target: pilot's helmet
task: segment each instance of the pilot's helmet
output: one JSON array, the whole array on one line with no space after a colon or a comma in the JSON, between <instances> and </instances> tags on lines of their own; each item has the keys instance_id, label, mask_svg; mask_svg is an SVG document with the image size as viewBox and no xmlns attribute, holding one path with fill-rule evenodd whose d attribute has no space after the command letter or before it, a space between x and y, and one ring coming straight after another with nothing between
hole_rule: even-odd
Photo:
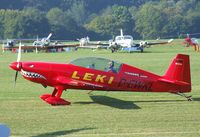
<instances>
[{"instance_id":1,"label":"pilot's helmet","mask_svg":"<svg viewBox=\"0 0 200 137\"><path fill-rule=\"evenodd\" d=\"M110 61L109 63L109 67L114 67L114 61Z\"/></svg>"}]
</instances>

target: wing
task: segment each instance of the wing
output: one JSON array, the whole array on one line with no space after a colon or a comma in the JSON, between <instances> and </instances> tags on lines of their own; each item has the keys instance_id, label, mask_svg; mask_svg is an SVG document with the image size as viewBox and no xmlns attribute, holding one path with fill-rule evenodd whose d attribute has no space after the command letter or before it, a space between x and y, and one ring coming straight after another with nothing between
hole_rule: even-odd
<instances>
[{"instance_id":1,"label":"wing","mask_svg":"<svg viewBox=\"0 0 200 137\"><path fill-rule=\"evenodd\" d=\"M83 44L80 43L80 47L79 45L78 48L93 49L107 49L109 47L109 43L103 43L99 41L100 42L91 42Z\"/></svg>"},{"instance_id":2,"label":"wing","mask_svg":"<svg viewBox=\"0 0 200 137\"><path fill-rule=\"evenodd\" d=\"M106 46L102 46L98 45L94 46L96 45L92 45L90 46L79 46L76 48L89 49L108 49L110 47Z\"/></svg>"},{"instance_id":3,"label":"wing","mask_svg":"<svg viewBox=\"0 0 200 137\"><path fill-rule=\"evenodd\" d=\"M165 42L156 42L150 43L149 41L148 45L151 45L164 44L170 43L174 40L172 39L169 40Z\"/></svg>"},{"instance_id":4,"label":"wing","mask_svg":"<svg viewBox=\"0 0 200 137\"><path fill-rule=\"evenodd\" d=\"M108 45L109 44L101 43L89 43L86 45L81 46L80 44L63 44L51 45L47 46L39 47L39 49L51 49L58 48L73 47L81 48L92 49L107 49Z\"/></svg>"},{"instance_id":5,"label":"wing","mask_svg":"<svg viewBox=\"0 0 200 137\"><path fill-rule=\"evenodd\" d=\"M192 43L196 44L197 46L199 43L197 38L196 38L191 38Z\"/></svg>"},{"instance_id":6,"label":"wing","mask_svg":"<svg viewBox=\"0 0 200 137\"><path fill-rule=\"evenodd\" d=\"M29 50L37 48L34 46L21 46L21 49L25 50ZM15 46L13 47L4 47L5 51L6 50L18 49L19 47L20 46Z\"/></svg>"},{"instance_id":7,"label":"wing","mask_svg":"<svg viewBox=\"0 0 200 137\"><path fill-rule=\"evenodd\" d=\"M142 41L140 42L140 46L146 47L150 47L152 45L167 44L170 43L175 39L171 39L167 41L156 42L152 42Z\"/></svg>"},{"instance_id":8,"label":"wing","mask_svg":"<svg viewBox=\"0 0 200 137\"><path fill-rule=\"evenodd\" d=\"M94 84L78 80L71 79L64 77L61 76L56 79L59 84L68 85L69 86L82 87L86 87L99 88L103 88L103 86L102 85Z\"/></svg>"},{"instance_id":9,"label":"wing","mask_svg":"<svg viewBox=\"0 0 200 137\"><path fill-rule=\"evenodd\" d=\"M77 47L80 45L78 44L55 44L57 45L52 45L40 47L38 45L39 49L41 48L42 49L49 49L60 48L73 47Z\"/></svg>"}]
</instances>

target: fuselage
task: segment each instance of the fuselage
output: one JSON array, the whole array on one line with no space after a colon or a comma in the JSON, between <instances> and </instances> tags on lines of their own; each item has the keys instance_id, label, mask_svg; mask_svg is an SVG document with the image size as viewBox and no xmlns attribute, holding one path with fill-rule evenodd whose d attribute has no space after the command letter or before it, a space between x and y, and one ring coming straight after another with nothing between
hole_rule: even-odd
<instances>
[{"instance_id":1,"label":"fuselage","mask_svg":"<svg viewBox=\"0 0 200 137\"><path fill-rule=\"evenodd\" d=\"M52 87L61 86L65 89L72 89L95 90L118 91L132 91L155 92L175 92L181 90L181 86L175 85L176 84L169 85L158 80L163 77L157 75L140 69L126 64L121 64L118 72L117 73L102 71L91 68L86 68L81 66L77 66L73 64L52 63L44 62L20 62L21 66L20 70L19 70L24 78L30 81L41 84L44 86L50 86ZM15 62L10 65L11 68L16 69L17 62ZM75 82L76 83L82 83L80 84L69 84L68 81L71 83Z\"/></svg>"},{"instance_id":2,"label":"fuselage","mask_svg":"<svg viewBox=\"0 0 200 137\"><path fill-rule=\"evenodd\" d=\"M115 41L116 44L121 46L124 47L129 47L133 46L133 37L129 35L124 35L120 36L116 36Z\"/></svg>"},{"instance_id":3,"label":"fuselage","mask_svg":"<svg viewBox=\"0 0 200 137\"><path fill-rule=\"evenodd\" d=\"M186 39L185 37L185 43L192 46L199 45L198 39L196 38L191 38L187 37Z\"/></svg>"}]
</instances>

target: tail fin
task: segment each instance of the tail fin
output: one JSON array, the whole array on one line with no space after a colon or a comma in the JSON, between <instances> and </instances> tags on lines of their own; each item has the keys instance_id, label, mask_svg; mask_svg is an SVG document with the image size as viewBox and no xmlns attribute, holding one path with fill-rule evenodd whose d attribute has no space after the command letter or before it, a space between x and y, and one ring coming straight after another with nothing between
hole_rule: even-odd
<instances>
[{"instance_id":1,"label":"tail fin","mask_svg":"<svg viewBox=\"0 0 200 137\"><path fill-rule=\"evenodd\" d=\"M120 36L124 37L123 36L123 31L124 30L120 29Z\"/></svg>"},{"instance_id":2,"label":"tail fin","mask_svg":"<svg viewBox=\"0 0 200 137\"><path fill-rule=\"evenodd\" d=\"M174 59L166 72L164 76L165 78L170 80L177 81L185 82L189 84L191 84L190 66L190 64L189 55L179 54L177 54L177 55Z\"/></svg>"}]
</instances>

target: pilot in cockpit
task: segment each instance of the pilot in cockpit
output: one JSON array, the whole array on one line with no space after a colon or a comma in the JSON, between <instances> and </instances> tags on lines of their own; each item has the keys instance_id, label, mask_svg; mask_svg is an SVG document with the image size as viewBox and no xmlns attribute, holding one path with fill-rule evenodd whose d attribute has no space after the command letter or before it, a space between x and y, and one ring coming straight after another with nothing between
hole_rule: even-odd
<instances>
[{"instance_id":1,"label":"pilot in cockpit","mask_svg":"<svg viewBox=\"0 0 200 137\"><path fill-rule=\"evenodd\" d=\"M114 61L110 61L109 63L108 61L108 66L105 70L106 72L110 72L117 73L116 69L114 67Z\"/></svg>"},{"instance_id":2,"label":"pilot in cockpit","mask_svg":"<svg viewBox=\"0 0 200 137\"><path fill-rule=\"evenodd\" d=\"M92 64L88 66L88 68L95 69L95 63L92 63Z\"/></svg>"}]
</instances>

